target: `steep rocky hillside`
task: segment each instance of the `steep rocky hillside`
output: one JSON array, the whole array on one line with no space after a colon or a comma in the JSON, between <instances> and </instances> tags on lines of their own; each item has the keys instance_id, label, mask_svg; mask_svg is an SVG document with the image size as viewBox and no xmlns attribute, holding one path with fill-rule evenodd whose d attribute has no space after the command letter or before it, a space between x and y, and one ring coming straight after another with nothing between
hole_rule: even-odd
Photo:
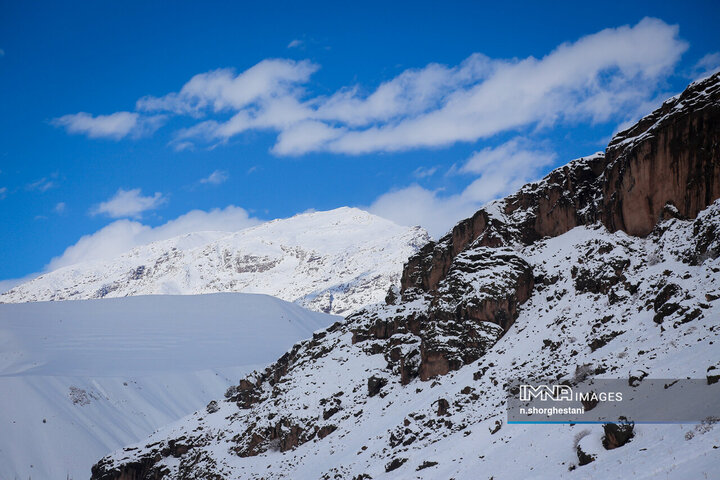
<instances>
[{"instance_id":1,"label":"steep rocky hillside","mask_svg":"<svg viewBox=\"0 0 720 480\"><path fill-rule=\"evenodd\" d=\"M605 152L573 161L506 198L489 204L438 241L427 244L405 264L400 290L389 289L385 302L362 309L294 347L268 368L253 373L227 392L226 399L101 460L92 470L95 480L178 478L357 478L711 478L716 474L720 429L713 417L698 425L635 425L635 437L623 447L604 441L601 425L506 425L505 397L508 383L512 378L541 377L575 382L578 377L619 378L705 378L716 399L720 397L720 382L714 382L720 331L720 171L720 74L691 86L630 129L615 136Z\"/></svg>"},{"instance_id":2,"label":"steep rocky hillside","mask_svg":"<svg viewBox=\"0 0 720 480\"><path fill-rule=\"evenodd\" d=\"M430 239L420 227L406 228L358 209L344 207L332 211L301 214L288 219L277 220L234 233L218 232L198 232L138 247L112 260L72 265L46 274L16 287L0 296L0 303L87 299L156 294L191 294L225 292L264 293L294 302L316 311L347 315L366 305L381 301L390 285L397 284L404 261Z\"/></svg>"}]
</instances>

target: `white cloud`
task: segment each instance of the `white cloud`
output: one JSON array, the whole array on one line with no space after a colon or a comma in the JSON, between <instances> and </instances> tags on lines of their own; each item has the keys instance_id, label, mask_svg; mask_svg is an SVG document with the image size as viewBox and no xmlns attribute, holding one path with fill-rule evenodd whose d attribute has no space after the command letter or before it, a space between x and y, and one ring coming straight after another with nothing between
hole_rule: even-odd
<instances>
[{"instance_id":1,"label":"white cloud","mask_svg":"<svg viewBox=\"0 0 720 480\"><path fill-rule=\"evenodd\" d=\"M194 150L194 145L192 142L186 141L181 141L177 142L171 142L171 144L176 152L179 152L187 150Z\"/></svg>"},{"instance_id":2,"label":"white cloud","mask_svg":"<svg viewBox=\"0 0 720 480\"><path fill-rule=\"evenodd\" d=\"M376 122L386 122L409 116L414 116L439 108L451 93L487 78L494 70L494 62L484 55L473 54L456 67L448 67L440 64L432 63L420 69L408 69L392 79L383 83L372 93L364 95L360 86L341 90L327 99L322 99L317 109L317 117L325 120L342 122L350 126L363 126Z\"/></svg>"},{"instance_id":3,"label":"white cloud","mask_svg":"<svg viewBox=\"0 0 720 480\"><path fill-rule=\"evenodd\" d=\"M345 133L345 130L332 127L322 122L314 121L303 121L289 126L279 134L278 140L272 150L275 154L282 155L299 155L307 153L316 149L318 144L325 143L341 136Z\"/></svg>"},{"instance_id":4,"label":"white cloud","mask_svg":"<svg viewBox=\"0 0 720 480\"><path fill-rule=\"evenodd\" d=\"M421 225L435 238L442 236L457 220L467 217L477 210L477 205L467 201L460 195L443 196L441 192L426 189L416 184L386 193L379 197L366 209L372 213L393 221L398 224L410 226Z\"/></svg>"},{"instance_id":5,"label":"white cloud","mask_svg":"<svg viewBox=\"0 0 720 480\"><path fill-rule=\"evenodd\" d=\"M67 207L65 202L60 202L56 204L54 208L54 211L59 214L62 214L66 211Z\"/></svg>"},{"instance_id":6,"label":"white cloud","mask_svg":"<svg viewBox=\"0 0 720 480\"><path fill-rule=\"evenodd\" d=\"M475 175L475 179L458 194L445 196L441 190L429 190L415 184L383 194L374 201L367 209L373 213L391 220L402 225L420 225L427 229L433 237L438 238L450 229L458 221L471 215L487 202L513 192L528 182L537 178L544 168L552 164L556 157L555 153L533 148L525 139L517 138L495 148L486 148L473 154L459 170L460 173Z\"/></svg>"},{"instance_id":7,"label":"white cloud","mask_svg":"<svg viewBox=\"0 0 720 480\"><path fill-rule=\"evenodd\" d=\"M427 168L421 167L416 168L413 172L413 176L420 179L433 176L437 172L438 168L437 166Z\"/></svg>"},{"instance_id":8,"label":"white cloud","mask_svg":"<svg viewBox=\"0 0 720 480\"><path fill-rule=\"evenodd\" d=\"M139 218L143 212L150 210L155 209L167 200L160 192L156 192L153 196L142 196L140 189L125 190L120 188L112 198L95 206L91 211L91 215L105 214L112 218L130 217Z\"/></svg>"},{"instance_id":9,"label":"white cloud","mask_svg":"<svg viewBox=\"0 0 720 480\"><path fill-rule=\"evenodd\" d=\"M692 67L690 77L696 80L704 78L720 71L720 52L713 52L705 55Z\"/></svg>"},{"instance_id":10,"label":"white cloud","mask_svg":"<svg viewBox=\"0 0 720 480\"><path fill-rule=\"evenodd\" d=\"M238 75L231 69L220 69L196 75L187 82L178 93L172 93L162 97L144 97L137 101L136 108L141 111L166 111L181 114L200 114L200 110L211 106L215 112L230 109L241 109L257 101L271 97L279 97L295 93L299 84L306 82L319 67L308 61L297 61L282 59L266 59Z\"/></svg>"},{"instance_id":11,"label":"white cloud","mask_svg":"<svg viewBox=\"0 0 720 480\"><path fill-rule=\"evenodd\" d=\"M207 177L200 180L200 183L205 184L212 184L216 185L224 183L229 177L228 172L220 170L215 170Z\"/></svg>"},{"instance_id":12,"label":"white cloud","mask_svg":"<svg viewBox=\"0 0 720 480\"><path fill-rule=\"evenodd\" d=\"M287 46L287 48L291 49L292 48L296 48L301 47L304 43L302 40L298 39L293 39Z\"/></svg>"},{"instance_id":13,"label":"white cloud","mask_svg":"<svg viewBox=\"0 0 720 480\"><path fill-rule=\"evenodd\" d=\"M8 189L6 188L8 187L0 187L0 200L4 199L6 197Z\"/></svg>"},{"instance_id":14,"label":"white cloud","mask_svg":"<svg viewBox=\"0 0 720 480\"><path fill-rule=\"evenodd\" d=\"M255 130L272 131L279 135L271 151L278 155L296 155L322 151L346 154L360 154L445 146L458 142L472 142L504 132L532 126L541 128L558 123L601 122L619 117L622 122L658 95L658 87L675 66L688 45L678 38L678 27L647 17L635 25L606 29L559 46L542 58L493 59L481 54L473 54L455 67L432 63L420 68L408 69L373 89L355 85L322 96L312 96L308 90L310 77L320 66L306 60L267 59L238 74L227 68L195 75L179 91L160 97L143 97L136 104L137 111L165 112L197 118L210 117L176 133L175 149L188 148L191 141L217 144L244 132ZM711 55L702 61L709 65L716 58ZM130 112L117 112L131 122Z\"/></svg>"},{"instance_id":15,"label":"white cloud","mask_svg":"<svg viewBox=\"0 0 720 480\"><path fill-rule=\"evenodd\" d=\"M42 273L33 273L20 278L0 280L0 294L6 292L10 290L16 286L31 280L35 278Z\"/></svg>"},{"instance_id":16,"label":"white cloud","mask_svg":"<svg viewBox=\"0 0 720 480\"><path fill-rule=\"evenodd\" d=\"M214 209L209 211L193 210L177 218L157 227L150 227L139 222L125 219L115 221L95 233L83 236L73 245L67 248L62 255L51 260L45 270L50 271L79 262L109 259L138 246L192 232L211 231L237 231L258 224L260 220L250 217L247 211L242 208L231 205L223 209Z\"/></svg>"},{"instance_id":17,"label":"white cloud","mask_svg":"<svg viewBox=\"0 0 720 480\"><path fill-rule=\"evenodd\" d=\"M4 56L5 55L5 51L2 49L0 49L0 57Z\"/></svg>"},{"instance_id":18,"label":"white cloud","mask_svg":"<svg viewBox=\"0 0 720 480\"><path fill-rule=\"evenodd\" d=\"M574 43L563 44L542 59L529 58L510 61L493 61L492 71L484 80L450 92L436 109L395 122L350 132L333 142L318 146L319 149L348 153L367 153L380 150L391 151L446 145L459 141L471 141L531 124L544 126L563 121L604 121L651 96L660 78L673 67L688 46L677 38L677 27L669 26L658 20L645 19L636 26L605 30L582 38Z\"/></svg>"},{"instance_id":19,"label":"white cloud","mask_svg":"<svg viewBox=\"0 0 720 480\"><path fill-rule=\"evenodd\" d=\"M108 115L99 115L95 116L84 112L66 115L52 120L53 125L65 128L68 133L75 134L84 134L91 138L108 138L118 140L130 135L134 137L139 137L151 134L161 126L165 119L162 115L148 117L132 112L118 112Z\"/></svg>"}]
</instances>

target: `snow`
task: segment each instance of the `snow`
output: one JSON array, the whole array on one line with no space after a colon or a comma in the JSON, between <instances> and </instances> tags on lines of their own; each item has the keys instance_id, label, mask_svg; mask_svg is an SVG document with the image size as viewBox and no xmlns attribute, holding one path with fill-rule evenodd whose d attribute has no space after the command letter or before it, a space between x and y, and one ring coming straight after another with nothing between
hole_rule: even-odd
<instances>
[{"instance_id":1,"label":"snow","mask_svg":"<svg viewBox=\"0 0 720 480\"><path fill-rule=\"evenodd\" d=\"M288 219L276 220L237 232L202 232L185 235L136 248L112 260L84 263L61 268L18 286L0 296L0 302L10 303L34 301L103 298L156 294L191 294L225 292L263 293L297 303L313 310L345 315L383 299L389 287L398 283L404 261L429 240L427 233L419 227L401 227L391 222L358 209L345 207L334 210L297 215Z\"/></svg>"},{"instance_id":2,"label":"snow","mask_svg":"<svg viewBox=\"0 0 720 480\"><path fill-rule=\"evenodd\" d=\"M108 452L146 436L154 430L206 405L211 399L221 397L226 389L253 370L275 359L296 342L336 321L338 317L314 312L266 295L222 293L196 296L144 296L116 299L0 305L0 478L89 478L91 465Z\"/></svg>"},{"instance_id":3,"label":"snow","mask_svg":"<svg viewBox=\"0 0 720 480\"><path fill-rule=\"evenodd\" d=\"M117 450L108 460L119 465L151 450L146 445L184 436L188 442L197 442L202 454L192 468L201 473L204 465L228 478L352 478L364 474L374 478L538 479L645 478L716 478L720 443L720 427L714 419L698 425L635 425L635 438L620 448L606 451L600 444L602 425L519 425L506 423L504 384L513 379L526 377L571 379L579 367L588 366L597 378L627 378L630 372L639 368L650 373L650 378L704 378L707 366L716 363L720 333L720 258L705 255L699 262L687 262L686 252L694 243L694 222L674 219L664 223L649 238L637 238L596 225L575 228L565 234L522 248L519 254L550 282L538 285L507 333L479 360L426 383L416 379L403 386L382 355L373 351L372 340L353 343L351 329L371 315L358 314L327 333L320 344L304 341L281 383L261 385L264 400L242 410L231 402L220 402L221 412L208 415L201 411L165 428L129 449ZM272 448L256 456L240 457L230 449L243 447L250 422L259 430L276 425L281 417L306 430L330 425L338 427L324 439L314 438L285 453ZM614 263L615 259L627 260L622 278L605 293L596 293L577 283L571 272L574 265L592 271ZM657 325L653 304L663 284L674 283L681 289L673 298L681 307ZM406 309L422 308L423 299L409 305L375 306L369 309L378 317L392 318ZM369 398L366 385L371 375L388 379L380 394ZM593 463L579 467L576 451L577 442L597 457ZM705 223L719 219L720 200L699 216ZM175 473L184 460L170 457L159 462ZM617 331L622 332L603 345L592 349L592 340ZM438 399L446 399L450 405L447 417L437 415ZM701 309L700 315L688 321L684 314L694 308ZM386 472L391 461L407 459L399 468ZM323 414L331 404L340 410L324 420ZM720 399L720 383L708 387ZM438 464L417 470L426 461ZM553 348L546 346L545 339L555 343ZM202 426L203 438L194 433Z\"/></svg>"}]
</instances>

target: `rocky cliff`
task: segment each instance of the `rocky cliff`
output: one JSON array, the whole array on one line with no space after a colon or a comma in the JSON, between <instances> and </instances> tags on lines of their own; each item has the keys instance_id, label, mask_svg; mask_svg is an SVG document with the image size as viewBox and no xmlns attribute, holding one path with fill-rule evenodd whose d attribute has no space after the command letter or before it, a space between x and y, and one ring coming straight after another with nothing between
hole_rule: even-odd
<instances>
[{"instance_id":1,"label":"rocky cliff","mask_svg":"<svg viewBox=\"0 0 720 480\"><path fill-rule=\"evenodd\" d=\"M493 203L457 224L449 233L438 241L429 243L409 259L402 276L402 291L417 288L427 292L436 290L440 281L445 277L455 257L470 245L494 247L516 243L528 245L542 238L558 236L578 226L602 222L610 232L621 230L636 236L647 236L660 219L668 215L676 215L682 218L693 218L720 195L720 81L716 75L691 85L681 94L668 100L658 109L612 139L605 152L576 160L552 172L540 181L527 185L515 194Z\"/></svg>"},{"instance_id":2,"label":"rocky cliff","mask_svg":"<svg viewBox=\"0 0 720 480\"><path fill-rule=\"evenodd\" d=\"M378 475L399 478L467 478L481 470L490 477L499 471L529 478L534 467L552 468L556 479L589 461L575 456L577 440L594 432L545 428L541 433L520 427L502 430L504 386L511 377L530 374L569 380L578 374L621 376L637 364L661 378L696 376L708 369L720 312L720 201L720 118L720 74L692 86L631 128L615 136L605 152L575 160L504 199L489 204L438 241L427 244L406 262L399 291L391 288L384 303L367 307L296 345L270 367L241 381L217 410L201 412L139 444L101 460L93 469L93 479L216 478L273 478L297 475L304 478L374 478ZM716 434L685 444L680 433L647 426L643 439L633 441L635 446L593 467L598 475L618 476L618 463L650 467L669 461L657 450L657 439L668 437L703 466ZM519 447L530 453L525 459L508 454ZM571 457L553 446L567 444ZM639 454L652 449L656 456Z\"/></svg>"}]
</instances>

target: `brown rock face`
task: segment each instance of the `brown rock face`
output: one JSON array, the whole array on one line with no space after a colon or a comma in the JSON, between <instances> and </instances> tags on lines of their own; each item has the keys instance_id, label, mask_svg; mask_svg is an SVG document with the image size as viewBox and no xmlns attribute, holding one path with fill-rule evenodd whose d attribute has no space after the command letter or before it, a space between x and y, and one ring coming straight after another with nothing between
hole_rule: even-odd
<instances>
[{"instance_id":1,"label":"brown rock face","mask_svg":"<svg viewBox=\"0 0 720 480\"><path fill-rule=\"evenodd\" d=\"M402 290L409 288L418 288L424 291L432 291L436 289L439 283L446 275L455 257L472 243L476 242L477 246L497 247L503 244L504 238L501 232L496 230L501 224L488 216L487 211L481 210L471 217L458 223L453 230L438 242L430 242L417 253L409 259L404 269L401 281Z\"/></svg>"},{"instance_id":2,"label":"brown rock face","mask_svg":"<svg viewBox=\"0 0 720 480\"><path fill-rule=\"evenodd\" d=\"M168 472L164 468L159 468L155 465L162 457L158 451L157 455L145 457L137 461L128 463L119 468L107 468L107 465L102 461L92 467L92 478L99 480L159 480L165 477Z\"/></svg>"},{"instance_id":3,"label":"brown rock face","mask_svg":"<svg viewBox=\"0 0 720 480\"><path fill-rule=\"evenodd\" d=\"M630 129L620 133L612 140L607 150L608 167L604 184L602 217L605 224L610 230L622 230L632 235L644 236L650 233L656 224L666 204L673 205L681 217L694 218L714 200L720 197L720 83L716 73L714 84L707 81L687 90L674 101L668 101L662 107Z\"/></svg>"},{"instance_id":4,"label":"brown rock face","mask_svg":"<svg viewBox=\"0 0 720 480\"><path fill-rule=\"evenodd\" d=\"M486 322L496 324L506 331L518 315L518 306L526 301L531 295L534 281L532 267L512 250L507 248L492 248L474 245L455 257L447 274L434 291L431 313L433 317L443 320Z\"/></svg>"},{"instance_id":5,"label":"brown rock face","mask_svg":"<svg viewBox=\"0 0 720 480\"><path fill-rule=\"evenodd\" d=\"M471 217L458 223L451 232L436 242L431 242L408 260L401 279L401 292L415 287L429 293L435 290L449 271L456 256L471 246L496 248L514 242L530 244L544 237L560 235L579 225L592 223L598 220L597 203L601 187L599 179L605 167L605 157L601 153L593 156L574 161L552 172L540 182L528 185L515 194L497 203L497 207L502 211L502 216L492 215L485 209L480 210Z\"/></svg>"},{"instance_id":6,"label":"brown rock face","mask_svg":"<svg viewBox=\"0 0 720 480\"><path fill-rule=\"evenodd\" d=\"M462 366L462 364L458 359L448 358L449 356L444 351L429 351L426 348L421 350L422 359L419 372L419 378L423 381L425 381L436 376L448 374L448 372L456 370Z\"/></svg>"},{"instance_id":7,"label":"brown rock face","mask_svg":"<svg viewBox=\"0 0 720 480\"><path fill-rule=\"evenodd\" d=\"M399 376L402 384L406 384L419 377L422 381L456 370L480 358L512 324L519 314L519 306L530 298L534 283L532 267L513 250L506 247L486 247L481 236L472 245L456 255L443 278L438 281L433 292L426 293L419 289L406 290L403 300L415 306L409 312L401 304L384 306L377 311L370 309L362 311L348 318L348 322L352 323L353 343L362 343L369 354L384 354L388 363Z\"/></svg>"}]
</instances>

